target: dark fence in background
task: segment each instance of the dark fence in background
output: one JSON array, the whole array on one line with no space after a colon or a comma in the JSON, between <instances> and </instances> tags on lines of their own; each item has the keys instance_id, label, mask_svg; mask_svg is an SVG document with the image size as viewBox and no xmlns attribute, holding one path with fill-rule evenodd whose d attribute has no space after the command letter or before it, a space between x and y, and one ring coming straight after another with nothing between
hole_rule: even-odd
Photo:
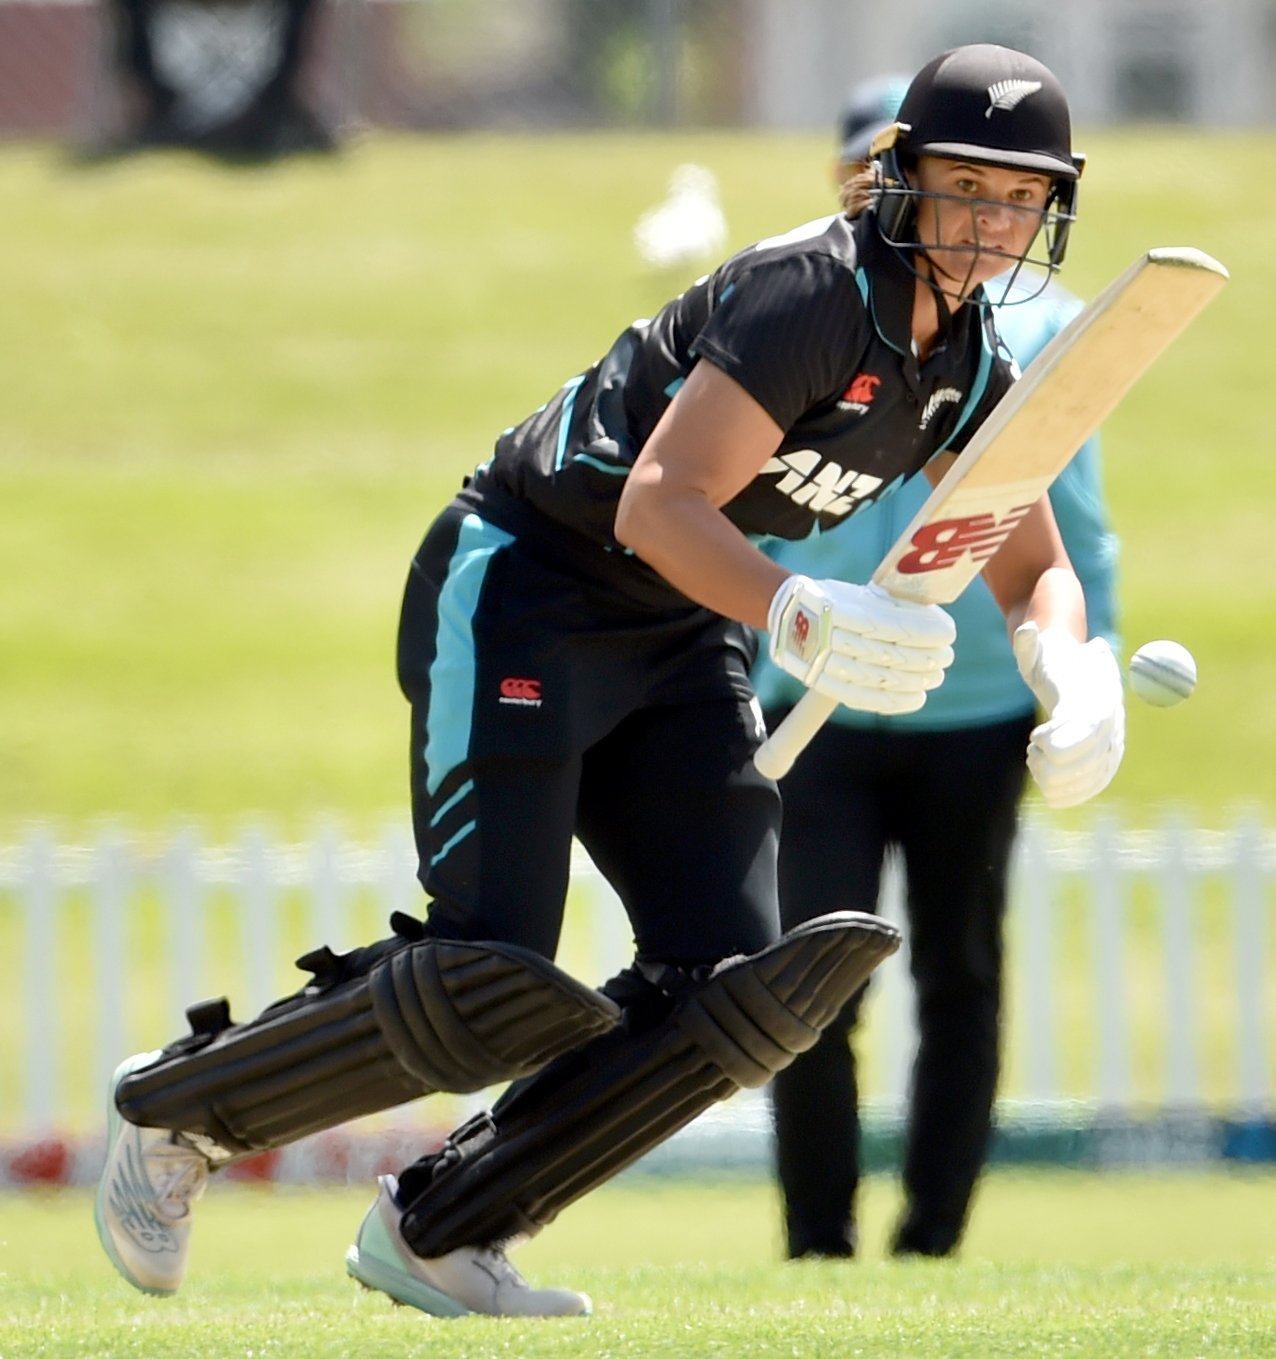
<instances>
[{"instance_id":1,"label":"dark fence in background","mask_svg":"<svg viewBox=\"0 0 1276 1359\"><path fill-rule=\"evenodd\" d=\"M722 126L741 122L745 29L735 21L738 0L529 0L468 4L420 0L318 0L306 34L300 85L329 122L343 131L368 126L408 129L673 125ZM0 136L93 138L118 127L129 98L121 72L125 39L120 9L101 0L0 0ZM177 83L199 85L209 104L226 103L271 55L285 21L283 0L154 0L151 24L157 65Z\"/></svg>"}]
</instances>

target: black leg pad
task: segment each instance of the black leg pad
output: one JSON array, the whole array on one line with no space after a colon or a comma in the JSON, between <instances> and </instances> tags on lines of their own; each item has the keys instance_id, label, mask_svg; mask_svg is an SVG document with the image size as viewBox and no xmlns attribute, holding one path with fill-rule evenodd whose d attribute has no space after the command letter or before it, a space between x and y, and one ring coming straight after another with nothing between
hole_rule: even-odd
<instances>
[{"instance_id":1,"label":"black leg pad","mask_svg":"<svg viewBox=\"0 0 1276 1359\"><path fill-rule=\"evenodd\" d=\"M154 1064L126 1077L115 1094L122 1117L138 1125L182 1130L219 1165L436 1091L462 1093L532 1074L557 1056L616 1026L621 1013L612 1000L581 984L540 956L513 946L427 939L411 943L399 939L341 959L321 950L301 962L316 972L316 984L274 1005L248 1024L231 1024L224 1001L191 1010L195 1033L165 1049Z\"/></svg>"},{"instance_id":2,"label":"black leg pad","mask_svg":"<svg viewBox=\"0 0 1276 1359\"><path fill-rule=\"evenodd\" d=\"M899 931L871 915L846 912L824 916L796 928L758 954L721 963L706 980L693 984L654 1026L639 1034L621 1028L566 1056L509 1093L491 1112L468 1122L429 1163L430 1177L405 1207L401 1232L415 1253L428 1259L465 1245L483 1244L535 1233L574 1200L610 1178L740 1087L761 1085L811 1046L880 962L899 947Z\"/></svg>"}]
</instances>

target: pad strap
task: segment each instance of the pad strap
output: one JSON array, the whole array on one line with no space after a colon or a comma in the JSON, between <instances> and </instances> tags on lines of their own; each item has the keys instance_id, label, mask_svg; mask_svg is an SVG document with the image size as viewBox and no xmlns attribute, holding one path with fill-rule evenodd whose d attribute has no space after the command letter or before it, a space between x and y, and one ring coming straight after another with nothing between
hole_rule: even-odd
<instances>
[{"instance_id":1,"label":"pad strap","mask_svg":"<svg viewBox=\"0 0 1276 1359\"><path fill-rule=\"evenodd\" d=\"M541 956L511 945L402 939L339 958L322 950L301 960L316 973L316 982L246 1024L231 1024L224 1002L206 1003L190 1011L195 1033L164 1050L157 1062L124 1078L115 1095L122 1117L141 1126L170 1128L190 1134L218 1165L436 1091L465 1093L534 1073L555 1057L614 1027L621 1013L612 1000L578 982Z\"/></svg>"}]
</instances>

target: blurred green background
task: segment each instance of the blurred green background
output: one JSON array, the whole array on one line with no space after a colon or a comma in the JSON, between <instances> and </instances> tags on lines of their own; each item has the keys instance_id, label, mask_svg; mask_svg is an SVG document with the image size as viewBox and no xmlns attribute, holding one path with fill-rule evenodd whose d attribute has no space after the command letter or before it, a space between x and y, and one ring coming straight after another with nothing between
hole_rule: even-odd
<instances>
[{"instance_id":1,"label":"blurred green background","mask_svg":"<svg viewBox=\"0 0 1276 1359\"><path fill-rule=\"evenodd\" d=\"M0 844L42 819L73 840L106 815L151 831L194 816L216 837L255 814L294 834L332 810L356 833L369 833L406 807L406 707L394 686L393 649L401 580L428 520L499 433L596 357L631 318L650 313L691 278L653 273L639 261L630 238L636 217L663 196L671 168L691 159L718 175L734 248L831 209L825 137L723 134L375 137L333 158L234 170L175 153L79 167L51 148L0 147L0 496L5 510L0 546ZM1194 244L1228 264L1234 281L1105 427L1109 497L1123 543L1121 594L1127 652L1152 637L1176 637L1196 653L1199 693L1173 712L1132 703L1127 762L1102 804L1130 825L1154 823L1170 803L1204 826L1228 825L1242 806L1268 817L1276 804L1276 604L1266 400L1276 282L1266 248L1276 199L1276 137L1130 129L1078 138L1090 157L1064 282L1089 297L1148 246Z\"/></svg>"}]
</instances>

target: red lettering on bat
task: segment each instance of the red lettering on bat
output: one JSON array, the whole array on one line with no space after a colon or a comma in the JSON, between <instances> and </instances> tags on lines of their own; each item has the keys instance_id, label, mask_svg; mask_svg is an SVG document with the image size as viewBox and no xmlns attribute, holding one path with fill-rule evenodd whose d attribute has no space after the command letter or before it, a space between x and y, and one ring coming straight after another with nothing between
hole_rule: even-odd
<instances>
[{"instance_id":1,"label":"red lettering on bat","mask_svg":"<svg viewBox=\"0 0 1276 1359\"><path fill-rule=\"evenodd\" d=\"M1000 521L990 512L961 518L938 520L922 526L911 538L912 550L901 558L896 567L901 574L915 574L945 569L953 565L967 552L977 562L991 557L1029 511L1031 504L1011 509Z\"/></svg>"}]
</instances>

